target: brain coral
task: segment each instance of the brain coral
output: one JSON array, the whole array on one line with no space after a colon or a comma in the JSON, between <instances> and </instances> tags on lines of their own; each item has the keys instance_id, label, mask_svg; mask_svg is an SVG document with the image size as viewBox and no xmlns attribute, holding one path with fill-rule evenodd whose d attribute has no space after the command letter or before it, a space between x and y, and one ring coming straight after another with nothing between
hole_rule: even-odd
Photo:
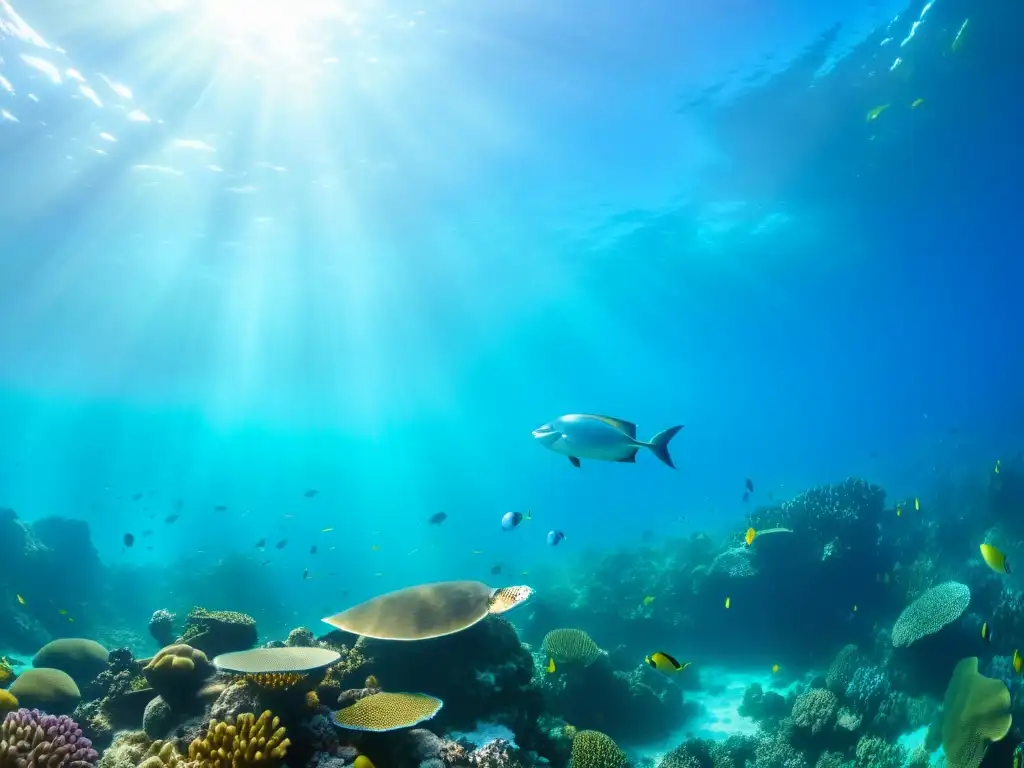
<instances>
[{"instance_id":1,"label":"brain coral","mask_svg":"<svg viewBox=\"0 0 1024 768\"><path fill-rule=\"evenodd\" d=\"M66 673L57 669L33 668L25 671L14 682L9 689L24 707L35 708L62 714L72 711L81 699L81 694L74 680Z\"/></svg>"},{"instance_id":2,"label":"brain coral","mask_svg":"<svg viewBox=\"0 0 1024 768\"><path fill-rule=\"evenodd\" d=\"M794 725L799 728L809 729L812 734L817 734L833 724L838 706L838 698L834 693L826 689L819 688L810 690L798 696L794 703L791 715Z\"/></svg>"},{"instance_id":3,"label":"brain coral","mask_svg":"<svg viewBox=\"0 0 1024 768\"><path fill-rule=\"evenodd\" d=\"M1011 728L1010 694L1005 684L998 680L986 677L978 673L978 657L968 657L960 661L955 667L945 695L943 711L942 744L950 768L976 768L980 765L989 742L998 741L1005 737Z\"/></svg>"},{"instance_id":4,"label":"brain coral","mask_svg":"<svg viewBox=\"0 0 1024 768\"><path fill-rule=\"evenodd\" d=\"M928 589L902 611L892 630L892 642L895 647L906 647L928 635L936 633L960 617L970 602L970 590L967 585L954 581L949 581Z\"/></svg>"},{"instance_id":5,"label":"brain coral","mask_svg":"<svg viewBox=\"0 0 1024 768\"><path fill-rule=\"evenodd\" d=\"M36 710L21 709L7 714L0 729L0 766L6 768L92 768L99 758L90 741L83 737L81 730L75 722L66 716L45 715Z\"/></svg>"},{"instance_id":6,"label":"brain coral","mask_svg":"<svg viewBox=\"0 0 1024 768\"><path fill-rule=\"evenodd\" d=\"M108 650L95 641L78 638L66 638L50 641L38 651L33 660L33 667L58 669L68 674L79 684L87 683L107 668L109 657Z\"/></svg>"},{"instance_id":7,"label":"brain coral","mask_svg":"<svg viewBox=\"0 0 1024 768\"><path fill-rule=\"evenodd\" d=\"M381 732L408 728L433 718L444 704L440 699L421 693L400 693L378 692L361 698L351 705L337 711L333 715L334 721L338 726L352 730Z\"/></svg>"},{"instance_id":8,"label":"brain coral","mask_svg":"<svg viewBox=\"0 0 1024 768\"><path fill-rule=\"evenodd\" d=\"M610 737L598 731L584 730L577 733L573 740L569 768L625 768L627 761L625 754Z\"/></svg>"},{"instance_id":9,"label":"brain coral","mask_svg":"<svg viewBox=\"0 0 1024 768\"><path fill-rule=\"evenodd\" d=\"M558 663L578 663L588 666L598 659L601 655L601 650L585 631L577 629L566 628L552 630L545 635L542 644L543 651Z\"/></svg>"}]
</instances>

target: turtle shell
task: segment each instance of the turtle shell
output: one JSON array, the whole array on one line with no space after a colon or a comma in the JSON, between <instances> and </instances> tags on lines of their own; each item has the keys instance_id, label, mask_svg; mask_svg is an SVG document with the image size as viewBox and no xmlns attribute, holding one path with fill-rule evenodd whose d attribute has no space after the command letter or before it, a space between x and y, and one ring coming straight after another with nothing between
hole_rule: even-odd
<instances>
[{"instance_id":1,"label":"turtle shell","mask_svg":"<svg viewBox=\"0 0 1024 768\"><path fill-rule=\"evenodd\" d=\"M455 633L472 626L488 615L492 596L495 590L483 583L474 581L451 581L433 583L405 588L376 597L323 620L327 624L350 633L376 639L413 641L434 638Z\"/></svg>"}]
</instances>

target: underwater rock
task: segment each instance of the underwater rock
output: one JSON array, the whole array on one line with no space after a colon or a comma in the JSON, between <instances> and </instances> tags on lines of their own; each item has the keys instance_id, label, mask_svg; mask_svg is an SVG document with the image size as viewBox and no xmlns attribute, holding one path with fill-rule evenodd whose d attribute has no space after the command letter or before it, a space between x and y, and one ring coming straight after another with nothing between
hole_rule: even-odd
<instances>
[{"instance_id":1,"label":"underwater rock","mask_svg":"<svg viewBox=\"0 0 1024 768\"><path fill-rule=\"evenodd\" d=\"M107 668L85 685L81 687L83 698L87 700L98 699L124 694L142 687L141 665L136 661L128 648L118 648L109 653Z\"/></svg>"},{"instance_id":2,"label":"underwater rock","mask_svg":"<svg viewBox=\"0 0 1024 768\"><path fill-rule=\"evenodd\" d=\"M773 725L789 714L791 706L784 697L777 693L772 691L765 692L759 683L754 683L747 687L744 692L742 701L736 710L740 716L749 718L758 724Z\"/></svg>"},{"instance_id":3,"label":"underwater rock","mask_svg":"<svg viewBox=\"0 0 1024 768\"><path fill-rule=\"evenodd\" d=\"M11 686L9 690L18 700L23 708L38 709L54 714L70 714L78 704L81 698L80 690L71 677L61 670L42 668L33 668L24 671Z\"/></svg>"},{"instance_id":4,"label":"underwater rock","mask_svg":"<svg viewBox=\"0 0 1024 768\"><path fill-rule=\"evenodd\" d=\"M38 651L33 659L33 666L39 668L59 669L72 677L78 685L82 686L91 681L108 667L109 651L98 643L89 639L77 638L63 638L49 642Z\"/></svg>"},{"instance_id":5,"label":"underwater rock","mask_svg":"<svg viewBox=\"0 0 1024 768\"><path fill-rule=\"evenodd\" d=\"M253 712L260 708L259 691L256 687L244 681L238 681L228 685L211 706L209 715L213 720L225 721L247 712Z\"/></svg>"},{"instance_id":6,"label":"underwater rock","mask_svg":"<svg viewBox=\"0 0 1024 768\"><path fill-rule=\"evenodd\" d=\"M258 635L255 620L245 614L229 611L210 611L198 607L190 611L179 643L186 643L203 652L210 658L229 652L249 649L256 645Z\"/></svg>"},{"instance_id":7,"label":"underwater rock","mask_svg":"<svg viewBox=\"0 0 1024 768\"><path fill-rule=\"evenodd\" d=\"M149 622L148 627L149 633L157 642L162 647L173 645L175 637L174 630L174 626L175 614L163 609L158 609L153 614Z\"/></svg>"}]
</instances>

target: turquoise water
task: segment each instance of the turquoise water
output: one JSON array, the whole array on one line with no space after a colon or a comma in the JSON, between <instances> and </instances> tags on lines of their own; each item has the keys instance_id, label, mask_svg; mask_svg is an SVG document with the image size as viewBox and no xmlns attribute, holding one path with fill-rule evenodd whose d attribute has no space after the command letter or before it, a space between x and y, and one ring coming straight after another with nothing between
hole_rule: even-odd
<instances>
[{"instance_id":1,"label":"turquoise water","mask_svg":"<svg viewBox=\"0 0 1024 768\"><path fill-rule=\"evenodd\" d=\"M885 487L890 497L936 500L952 481L989 472L995 459L1019 453L1023 436L1019 208L1020 55L1010 35L1021 9L949 0L927 3L641 3L295 2L284 8L194 2L0 3L0 503L30 522L52 515L86 521L100 562L89 599L73 600L79 623L137 642L153 609L207 605L252 613L267 640L387 590L443 578L543 585L578 581L581 564L652 539L743 531L751 510L854 475ZM564 413L606 413L637 423L640 439L684 423L671 446L675 472L642 449L635 465L584 461L581 470L534 442L530 431ZM507 533L498 523L507 510L532 511L532 520ZM545 543L551 529L567 534L558 548Z\"/></svg>"}]
</instances>

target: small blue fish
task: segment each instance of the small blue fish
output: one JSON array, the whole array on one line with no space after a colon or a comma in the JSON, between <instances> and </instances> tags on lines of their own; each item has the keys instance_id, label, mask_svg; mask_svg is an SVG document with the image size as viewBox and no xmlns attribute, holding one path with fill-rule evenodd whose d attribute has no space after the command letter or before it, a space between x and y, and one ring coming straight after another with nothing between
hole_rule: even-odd
<instances>
[{"instance_id":1,"label":"small blue fish","mask_svg":"<svg viewBox=\"0 0 1024 768\"><path fill-rule=\"evenodd\" d=\"M664 463L670 467L675 468L668 450L669 443L683 426L675 426L658 433L648 442L636 440L636 424L620 419L592 414L568 414L534 430L531 435L544 446L555 452L567 456L572 464L579 468L581 458L615 462L635 463L635 457L640 448L647 447Z\"/></svg>"},{"instance_id":2,"label":"small blue fish","mask_svg":"<svg viewBox=\"0 0 1024 768\"><path fill-rule=\"evenodd\" d=\"M547 537L547 543L551 546L556 546L565 539L565 535L562 531L553 530L548 532Z\"/></svg>"},{"instance_id":3,"label":"small blue fish","mask_svg":"<svg viewBox=\"0 0 1024 768\"><path fill-rule=\"evenodd\" d=\"M524 517L523 513L515 512L506 512L501 519L501 526L503 530L510 531L514 529L524 520L532 520L532 512L528 510Z\"/></svg>"}]
</instances>

